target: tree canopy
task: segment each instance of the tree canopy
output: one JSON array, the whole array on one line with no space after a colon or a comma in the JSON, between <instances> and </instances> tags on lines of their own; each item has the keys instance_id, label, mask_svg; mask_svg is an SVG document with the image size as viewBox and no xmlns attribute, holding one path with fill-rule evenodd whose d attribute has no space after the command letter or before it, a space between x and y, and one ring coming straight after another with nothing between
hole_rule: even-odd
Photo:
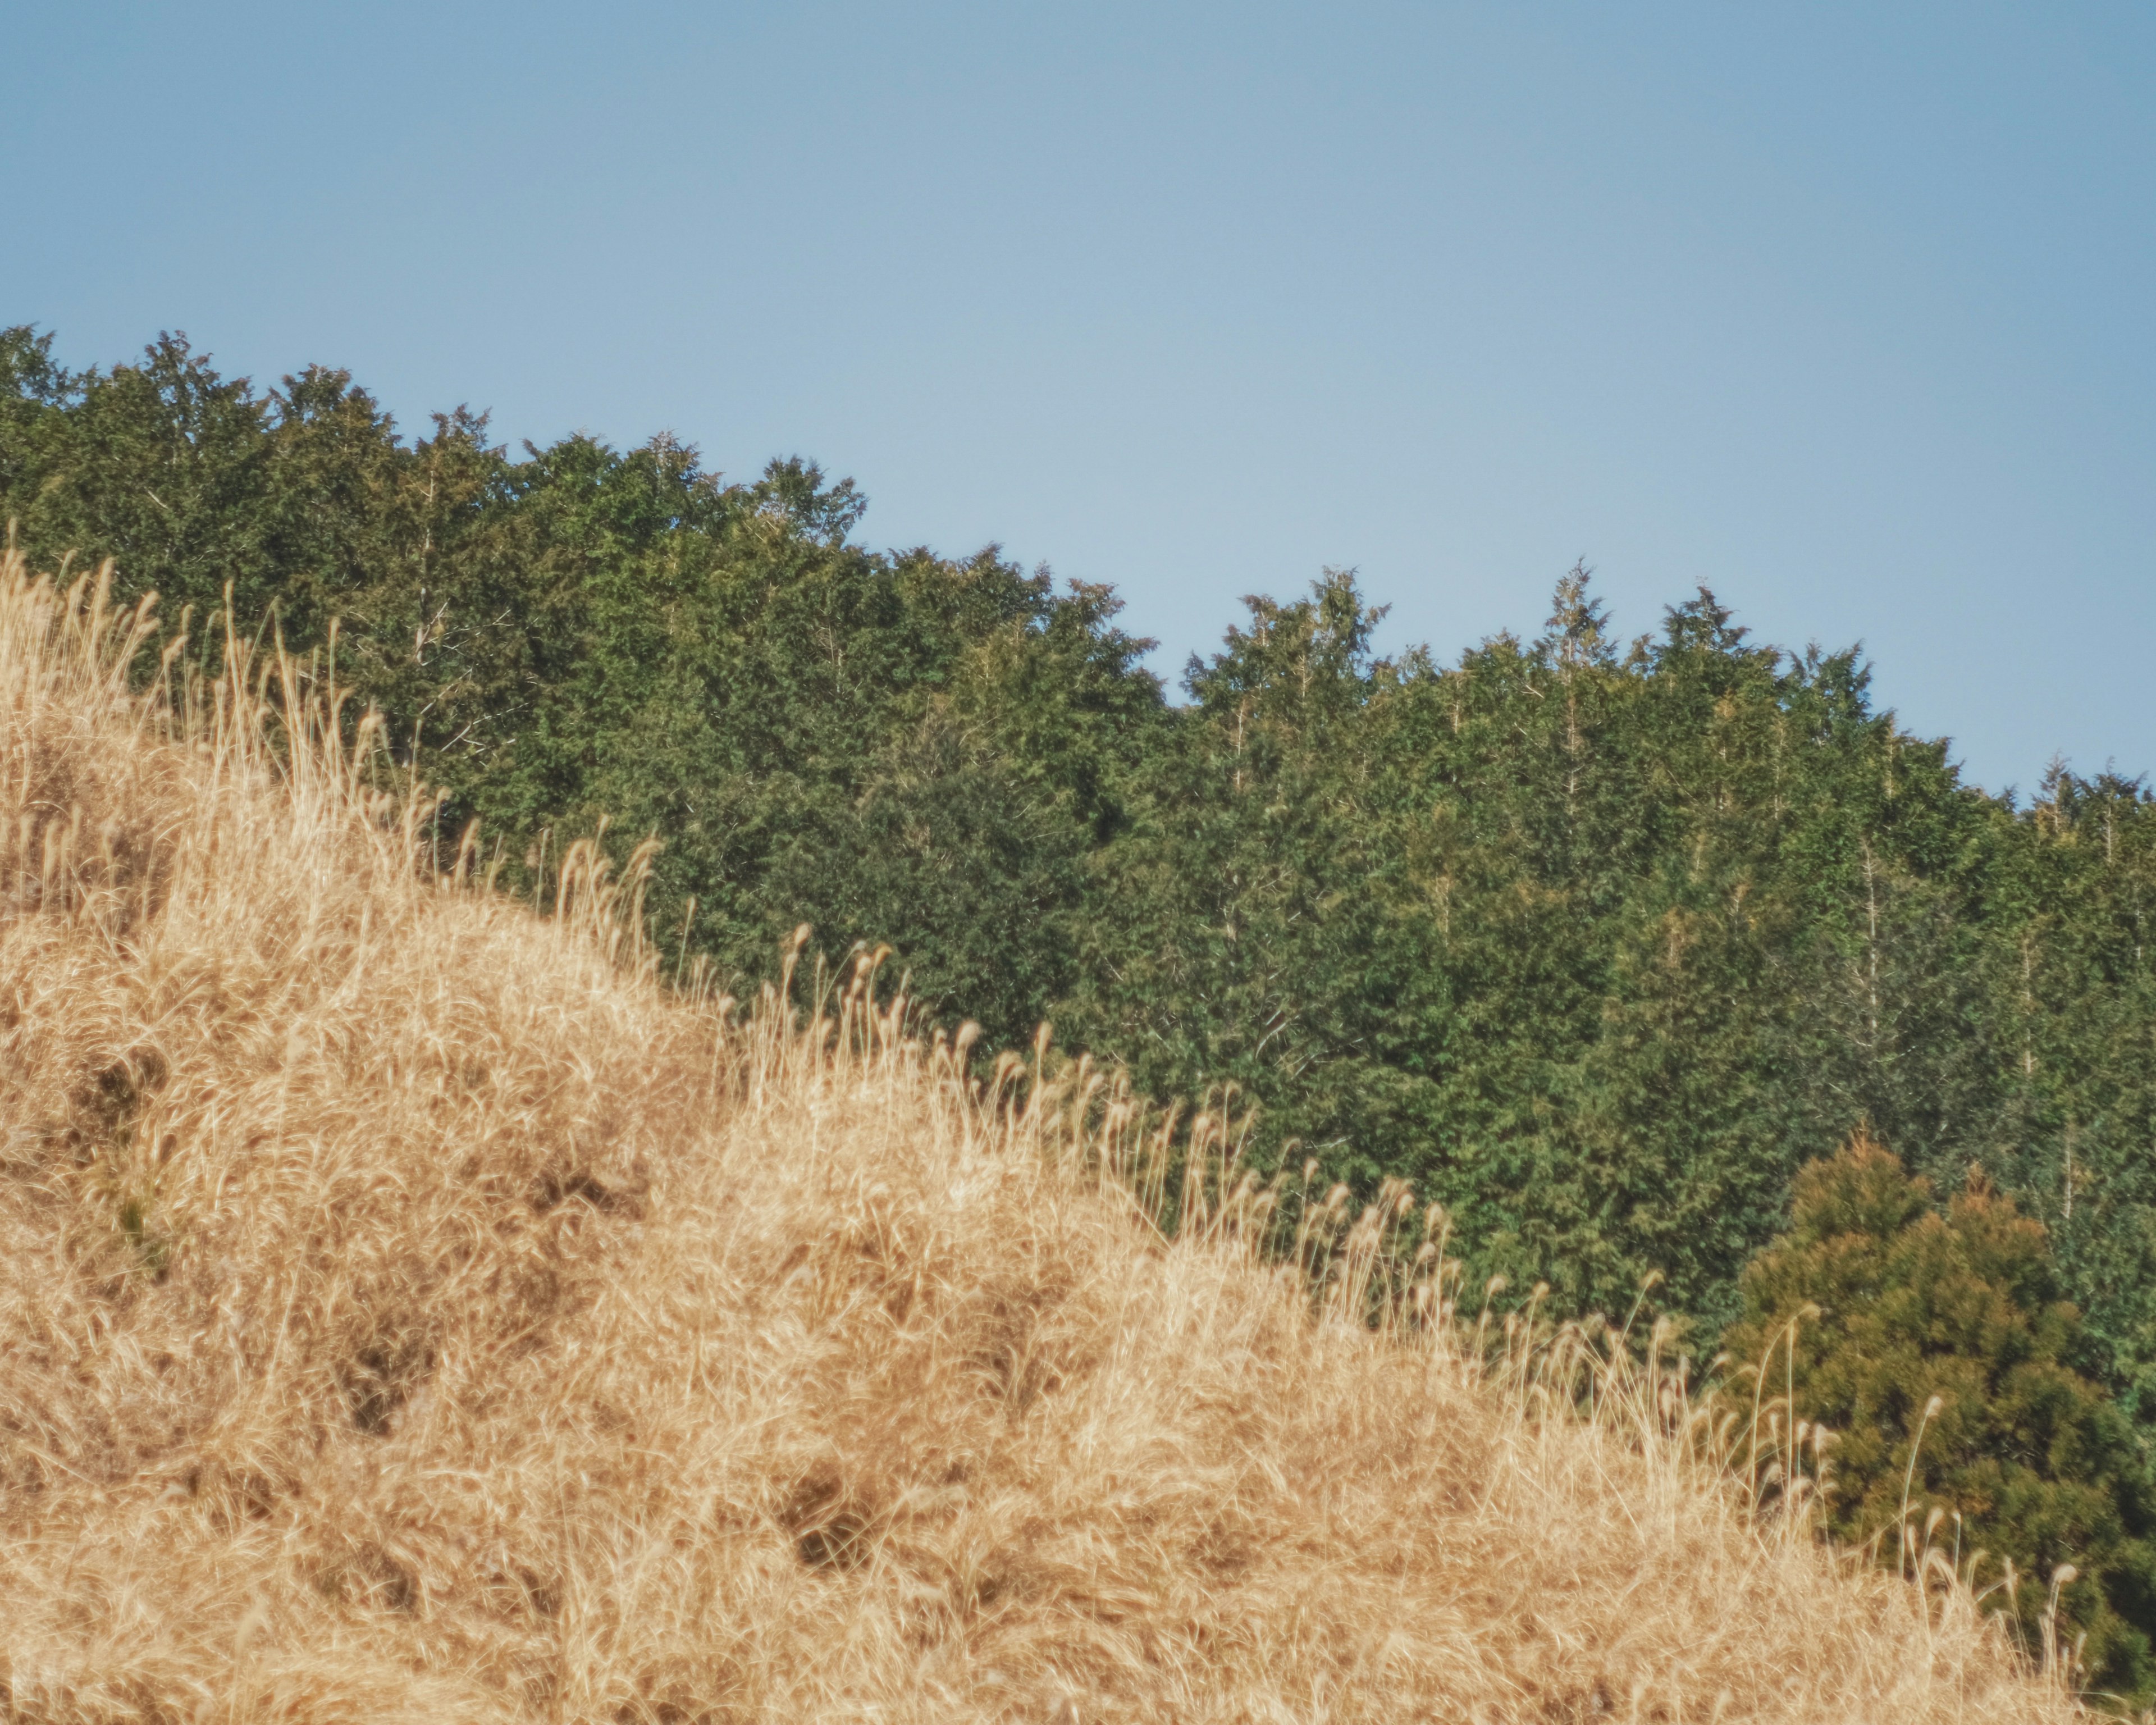
<instances>
[{"instance_id":1,"label":"tree canopy","mask_svg":"<svg viewBox=\"0 0 2156 1725\"><path fill-rule=\"evenodd\" d=\"M382 720L397 762L444 788L444 844L471 823L511 881L537 891L563 844L608 823L609 845L660 839L649 906L660 938L745 988L769 975L799 921L828 954L887 942L930 1013L981 1021L988 1045L1029 1042L1040 1021L1166 1098L1229 1082L1256 1108L1255 1162L1321 1168L1365 1193L1396 1177L1450 1210L1473 1274L1548 1283L1559 1311L1628 1307L1648 1272L1703 1347L1744 1310L1743 1266L1790 1224L1799 1171L1866 1125L1940 1191L1963 1192L1972 1165L2046 1235L2060 1296L2078 1308L2079 1363L2142 1427L2156 1423L2156 1003L2148 947L2156 893L2156 810L2144 780L2056 768L2029 797L1992 796L1961 779L1945 741L1905 732L1857 653L1761 644L1706 589L1620 639L1582 566L1563 575L1538 632L1494 636L1450 661L1374 647L1380 616L1351 572L1326 572L1303 596L1256 598L1170 699L1107 588L1057 583L988 548L962 557L862 542L864 498L799 459L731 481L667 435L625 451L586 435L511 452L463 407L408 437L347 373L317 366L260 389L168 335L130 363L70 373L34 330L0 331L0 513L41 567L115 559L122 596L151 591L207 652L221 615L320 655Z\"/></svg>"}]
</instances>

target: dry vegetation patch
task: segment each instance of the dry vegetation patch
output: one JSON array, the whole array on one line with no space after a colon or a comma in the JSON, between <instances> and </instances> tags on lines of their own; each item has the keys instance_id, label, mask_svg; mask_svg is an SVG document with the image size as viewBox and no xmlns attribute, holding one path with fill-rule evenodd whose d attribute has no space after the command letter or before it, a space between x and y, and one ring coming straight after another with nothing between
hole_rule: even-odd
<instances>
[{"instance_id":1,"label":"dry vegetation patch","mask_svg":"<svg viewBox=\"0 0 2156 1725\"><path fill-rule=\"evenodd\" d=\"M766 1007L746 1024L707 998L669 994L639 960L588 853L573 858L550 916L423 865L413 806L376 796L322 713L236 660L219 684L130 695L139 623L28 580L17 563L0 581L0 1714L26 1720L1154 1721L2039 1720L2073 1711L1950 1591L1925 1596L1752 1517L1741 1492L1698 1461L1682 1409L1553 1417L1525 1378L1491 1378L1441 1308L1372 1331L1350 1279L1329 1297L1250 1250L1221 1215L1170 1242L1135 1217L1132 1111L1006 1076L986 1090L857 990L832 1014Z\"/></svg>"}]
</instances>

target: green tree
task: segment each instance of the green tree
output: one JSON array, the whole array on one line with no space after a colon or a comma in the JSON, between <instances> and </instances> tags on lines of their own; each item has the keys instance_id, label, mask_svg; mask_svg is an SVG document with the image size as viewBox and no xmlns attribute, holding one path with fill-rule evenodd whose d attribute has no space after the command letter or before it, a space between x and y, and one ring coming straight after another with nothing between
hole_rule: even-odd
<instances>
[{"instance_id":1,"label":"green tree","mask_svg":"<svg viewBox=\"0 0 2156 1725\"><path fill-rule=\"evenodd\" d=\"M1790 1228L1744 1271L1742 1317L1723 1337L1727 1356L1762 1375L1764 1396L1792 1395L1793 1417L1830 1430L1825 1526L1840 1539L1879 1541L1882 1560L1909 1563L1906 1539L1936 1538L1981 1585L1999 1580L2010 1560L2017 1579L2011 1602L2026 1630L2035 1630L2059 1565L2078 1571L2061 1597L2061 1616L2086 1640L2082 1657L2096 1686L2144 1702L2156 1687L2148 1636L2156 1625L2156 1516L2144 1458L2126 1420L2101 1387L2077 1370L2083 1342L2076 1309L2059 1296L2045 1230L1974 1171L1943 1214L1933 1207L1931 1183L1861 1133L1836 1156L1807 1166L1796 1180Z\"/></svg>"},{"instance_id":2,"label":"green tree","mask_svg":"<svg viewBox=\"0 0 2156 1725\"><path fill-rule=\"evenodd\" d=\"M136 363L74 375L52 362L50 337L20 328L0 333L0 507L43 567L116 558L121 598L157 591L168 619L192 609L198 651L212 652L227 590L241 629L271 631L300 655L326 649L334 621L340 678L383 716L398 772L413 763L444 791L444 844L473 821L513 887L536 891L565 843L609 824L616 846L662 840L649 908L657 928L744 987L767 974L787 932L805 916L834 957L860 942L889 942L932 1011L981 1019L993 1045L1025 1041L1070 983L1087 855L1120 828L1120 784L1163 715L1158 683L1138 663L1148 646L1114 627L1119 603L1105 588L1057 588L988 551L967 559L874 552L852 542L865 500L802 459L775 460L756 482L727 485L668 436L624 452L583 436L516 455L488 442L485 416L457 409L412 443L346 372L312 367L267 393L223 376L180 336L161 337Z\"/></svg>"},{"instance_id":3,"label":"green tree","mask_svg":"<svg viewBox=\"0 0 2156 1725\"><path fill-rule=\"evenodd\" d=\"M1316 1154L1334 1175L1373 1186L1389 1152L1403 1163L1437 1131L1430 1055L1441 1034L1446 977L1436 950L1438 928L1410 881L1394 748L1402 684L1427 674L1423 663L1375 660L1368 641L1381 614L1365 605L1351 574L1330 571L1304 601L1250 600L1248 627L1231 629L1220 654L1188 666L1185 685L1193 703L1132 773L1128 831L1096 856L1090 913L1078 927L1081 966L1063 1016L1070 1040L1121 1055L1154 1094L1188 1096L1224 1081L1262 1106L1256 1164Z\"/></svg>"}]
</instances>

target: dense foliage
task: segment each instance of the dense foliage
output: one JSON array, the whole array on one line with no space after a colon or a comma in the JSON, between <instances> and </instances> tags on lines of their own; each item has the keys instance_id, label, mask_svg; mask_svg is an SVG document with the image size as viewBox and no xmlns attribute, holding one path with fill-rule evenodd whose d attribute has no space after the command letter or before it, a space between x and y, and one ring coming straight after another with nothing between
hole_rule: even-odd
<instances>
[{"instance_id":1,"label":"dense foliage","mask_svg":"<svg viewBox=\"0 0 2156 1725\"><path fill-rule=\"evenodd\" d=\"M2064 1292L2082 1308L2092 1364L2133 1419L2156 1420L2156 1014L2146 942L2156 894L2156 812L2141 781L2055 771L2025 803L1964 784L1943 742L1903 734L1856 655L1759 645L1704 591L1635 642L1614 639L1583 569L1566 578L1540 633L1490 639L1453 664L1372 652L1375 611L1344 573L1291 603L1259 598L1170 704L1104 588L1055 586L990 551L963 560L859 544L861 498L798 460L726 484L668 437L625 452L582 436L512 454L462 408L409 440L345 373L315 368L261 392L167 336L133 364L71 375L33 331L0 336L0 509L40 562L116 557L122 593L157 590L166 614L270 619L295 650L336 646L339 670L449 794L444 844L472 818L513 879L543 880L547 855L607 816L619 842L663 839L651 913L667 939L747 982L766 973L796 921L814 922L824 951L887 940L933 1010L1018 1042L1050 1017L1062 1044L1123 1060L1158 1095L1229 1081L1261 1106L1255 1155L1322 1165L1362 1188L1395 1173L1451 1209L1477 1272L1548 1281L1567 1308L1625 1306L1650 1269L1667 1303L1711 1334L1736 1315L1743 1265L1785 1224L1796 1172L1866 1122L1945 1191L1975 1165L2049 1230Z\"/></svg>"},{"instance_id":2,"label":"dense foliage","mask_svg":"<svg viewBox=\"0 0 2156 1725\"><path fill-rule=\"evenodd\" d=\"M69 377L50 364L47 341L18 330L0 338L0 510L39 559L116 557L122 595L156 591L168 616L192 610L198 642L224 608L301 651L325 648L335 619L338 674L383 713L395 747L451 793L441 824L449 845L476 817L515 877L542 875L548 850L607 819L627 839L663 836L652 911L668 936L743 974L760 971L803 917L841 954L857 939L894 938L927 1000L1020 1040L1069 987L1088 855L1118 823L1115 788L1164 716L1158 684L1136 665L1145 646L1115 630L1111 596L1084 587L1060 593L989 552L955 563L921 552L874 556L848 542L862 500L800 462L775 463L756 485L726 485L666 438L624 454L578 436L516 459L486 442L485 418L459 410L409 444L346 375L314 368L266 395L219 377L179 338L162 339L138 365Z\"/></svg>"},{"instance_id":3,"label":"dense foliage","mask_svg":"<svg viewBox=\"0 0 2156 1725\"><path fill-rule=\"evenodd\" d=\"M1790 1229L1749 1265L1742 1279L1743 1313L1723 1340L1753 1373L1768 1404L1787 1397L1783 1432L1811 1423L1828 1429L1826 1525L1850 1542L1877 1538L1887 1562L1913 1570L1933 1550L1980 1588L2011 1588L2025 1628L2036 1637L2060 1565L2078 1572L2061 1594L2061 1639L2084 1639L2082 1658L2097 1684L2115 1693L2146 1697L2156 1676L2143 1625L2156 1621L2156 1504L2139 1446L2112 1400L2076 1369L2084 1351L2077 1311L2059 1297L2043 1225L2024 1216L1975 1169L1942 1214L1927 1180L1909 1177L1890 1152L1861 1134L1841 1153L1807 1167L1795 1182Z\"/></svg>"}]
</instances>

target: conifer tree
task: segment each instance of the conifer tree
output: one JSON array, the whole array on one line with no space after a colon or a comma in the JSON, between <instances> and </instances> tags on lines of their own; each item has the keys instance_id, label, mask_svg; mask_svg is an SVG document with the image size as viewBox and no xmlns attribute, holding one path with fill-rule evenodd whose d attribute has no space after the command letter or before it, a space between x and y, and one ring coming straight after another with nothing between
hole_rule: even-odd
<instances>
[{"instance_id":1,"label":"conifer tree","mask_svg":"<svg viewBox=\"0 0 2156 1725\"><path fill-rule=\"evenodd\" d=\"M2061 1594L2061 1615L2085 1640L2081 1656L2096 1686L2145 1702L2156 1684L2149 1636L2156 1628L2156 1511L2144 1459L2127 1421L2100 1386L2080 1372L2082 1338L2077 1311L2059 1296L2045 1230L1974 1170L1943 1214L1933 1207L1931 1184L1862 1132L1835 1157L1809 1165L1796 1179L1790 1228L1745 1270L1741 1318L1723 1337L1727 1356L1739 1367L1738 1396L1779 1409L1783 1432L1804 1423L1827 1428L1825 1527L1845 1542L1877 1541L1882 1562L1910 1574L1935 1549L1980 1589L2011 1579L2008 1603L2034 1635L2062 1565L2076 1572Z\"/></svg>"}]
</instances>

